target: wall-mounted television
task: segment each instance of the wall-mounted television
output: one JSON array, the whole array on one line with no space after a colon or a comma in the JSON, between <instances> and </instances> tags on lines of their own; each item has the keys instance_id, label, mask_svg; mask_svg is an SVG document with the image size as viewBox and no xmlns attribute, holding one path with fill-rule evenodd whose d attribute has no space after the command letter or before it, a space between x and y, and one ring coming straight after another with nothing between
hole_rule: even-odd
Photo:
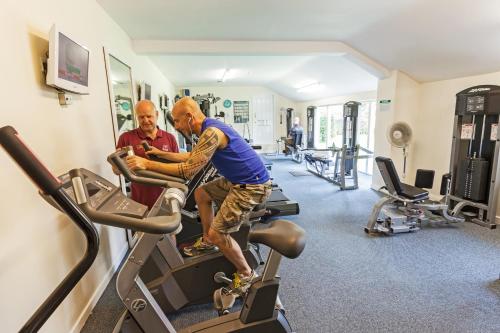
<instances>
[{"instance_id":1,"label":"wall-mounted television","mask_svg":"<svg viewBox=\"0 0 500 333\"><path fill-rule=\"evenodd\" d=\"M62 32L57 29L56 25L53 25L50 31L49 38L49 57L47 60L47 72L46 81L48 85L67 91L80 94L89 94L89 69L90 51L84 46L77 42L67 34Z\"/></svg>"}]
</instances>

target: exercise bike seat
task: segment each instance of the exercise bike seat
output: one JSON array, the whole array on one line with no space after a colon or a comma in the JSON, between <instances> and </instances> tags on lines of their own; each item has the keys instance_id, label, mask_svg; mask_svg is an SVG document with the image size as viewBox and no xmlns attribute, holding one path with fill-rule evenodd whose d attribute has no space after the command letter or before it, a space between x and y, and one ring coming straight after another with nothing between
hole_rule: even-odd
<instances>
[{"instance_id":1,"label":"exercise bike seat","mask_svg":"<svg viewBox=\"0 0 500 333\"><path fill-rule=\"evenodd\" d=\"M278 252L284 256L291 259L297 258L302 252L305 246L305 231L300 227L290 221L282 220L276 220L271 222L269 228L265 228L257 230L252 230L249 234L249 242L263 244Z\"/></svg>"}]
</instances>

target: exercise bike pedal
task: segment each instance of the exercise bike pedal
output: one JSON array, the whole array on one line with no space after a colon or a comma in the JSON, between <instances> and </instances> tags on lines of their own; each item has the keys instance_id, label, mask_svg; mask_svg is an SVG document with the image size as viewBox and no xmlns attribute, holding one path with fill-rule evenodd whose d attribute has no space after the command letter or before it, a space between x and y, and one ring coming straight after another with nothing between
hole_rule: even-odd
<instances>
[{"instance_id":1,"label":"exercise bike pedal","mask_svg":"<svg viewBox=\"0 0 500 333\"><path fill-rule=\"evenodd\" d=\"M232 308L236 300L240 295L233 293L229 289L225 288L219 288L214 292L213 296L214 306L217 311L219 316L228 314L230 309Z\"/></svg>"},{"instance_id":2,"label":"exercise bike pedal","mask_svg":"<svg viewBox=\"0 0 500 333\"><path fill-rule=\"evenodd\" d=\"M227 277L224 272L217 272L216 274L215 272L214 278L213 276L214 282L222 284L230 285L232 282L232 280Z\"/></svg>"}]
</instances>

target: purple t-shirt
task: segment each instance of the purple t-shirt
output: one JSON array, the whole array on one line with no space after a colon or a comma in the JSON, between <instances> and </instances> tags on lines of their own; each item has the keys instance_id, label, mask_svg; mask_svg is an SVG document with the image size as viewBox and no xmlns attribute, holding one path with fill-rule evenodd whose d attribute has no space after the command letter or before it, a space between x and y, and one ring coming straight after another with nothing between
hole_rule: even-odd
<instances>
[{"instance_id":1,"label":"purple t-shirt","mask_svg":"<svg viewBox=\"0 0 500 333\"><path fill-rule=\"evenodd\" d=\"M202 124L202 132L211 127L217 128L223 132L228 139L228 144L223 150L216 150L211 160L213 164L217 169L221 175L234 184L261 184L267 182L270 178L266 168L261 158L243 138L230 126L215 119L209 118L205 118Z\"/></svg>"}]
</instances>

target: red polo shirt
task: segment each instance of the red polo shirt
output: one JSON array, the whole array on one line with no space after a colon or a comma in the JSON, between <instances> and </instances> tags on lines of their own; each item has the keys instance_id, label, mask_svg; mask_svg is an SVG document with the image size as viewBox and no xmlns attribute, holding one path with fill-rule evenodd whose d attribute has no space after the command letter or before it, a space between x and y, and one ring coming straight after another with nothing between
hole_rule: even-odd
<instances>
[{"instance_id":1,"label":"red polo shirt","mask_svg":"<svg viewBox=\"0 0 500 333\"><path fill-rule=\"evenodd\" d=\"M178 152L178 145L173 135L158 128L157 134L155 139L152 139L145 134L140 128L136 128L136 129L123 133L119 138L116 149L128 146L133 146L134 154L138 156L147 158L147 157L141 143L146 140L150 146L153 146L163 151ZM131 196L133 200L148 206L150 210L161 193L163 188L155 186L151 186L132 183L131 186Z\"/></svg>"}]
</instances>

